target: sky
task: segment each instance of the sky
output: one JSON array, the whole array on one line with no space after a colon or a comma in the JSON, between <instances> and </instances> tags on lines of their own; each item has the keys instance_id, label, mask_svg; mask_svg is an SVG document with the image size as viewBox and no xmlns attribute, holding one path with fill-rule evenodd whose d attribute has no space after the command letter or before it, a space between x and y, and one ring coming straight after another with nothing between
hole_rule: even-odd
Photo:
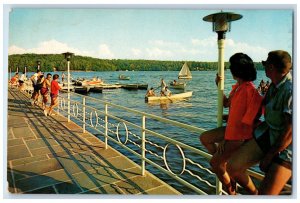
<instances>
[{"instance_id":1,"label":"sky","mask_svg":"<svg viewBox=\"0 0 300 203\"><path fill-rule=\"evenodd\" d=\"M70 51L78 55L109 59L138 59L184 61L218 61L217 34L212 31L212 24L201 20L207 15L222 11L218 9L214 10L189 7L181 8L179 7L165 8L109 8L66 8L62 9L54 8L13 8L9 15L9 33L8 54L34 53L41 54L56 54ZM285 50L292 54L293 40L293 9L269 9L265 7L262 9L224 9L223 12L234 12L242 15L243 19L232 22L231 31L226 33L225 50L225 62L236 52L242 52L247 54L255 61L265 60L269 51L279 49Z\"/></svg>"}]
</instances>

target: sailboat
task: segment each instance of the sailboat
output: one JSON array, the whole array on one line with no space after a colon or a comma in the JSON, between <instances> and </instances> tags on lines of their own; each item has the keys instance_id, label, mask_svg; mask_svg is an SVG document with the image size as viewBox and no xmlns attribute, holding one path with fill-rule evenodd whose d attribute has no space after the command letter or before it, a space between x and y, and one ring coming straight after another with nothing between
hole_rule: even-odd
<instances>
[{"instance_id":1,"label":"sailboat","mask_svg":"<svg viewBox=\"0 0 300 203\"><path fill-rule=\"evenodd\" d=\"M178 78L181 79L192 79L192 75L186 62L185 62L180 71L178 75Z\"/></svg>"}]
</instances>

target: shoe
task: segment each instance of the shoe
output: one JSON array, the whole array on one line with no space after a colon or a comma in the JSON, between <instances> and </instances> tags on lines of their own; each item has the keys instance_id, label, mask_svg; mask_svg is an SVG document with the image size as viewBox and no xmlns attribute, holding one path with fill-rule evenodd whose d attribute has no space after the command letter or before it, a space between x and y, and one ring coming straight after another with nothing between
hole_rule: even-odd
<instances>
[{"instance_id":1,"label":"shoe","mask_svg":"<svg viewBox=\"0 0 300 203\"><path fill-rule=\"evenodd\" d=\"M43 115L48 116L47 114L47 110L45 108L44 113L45 114Z\"/></svg>"}]
</instances>

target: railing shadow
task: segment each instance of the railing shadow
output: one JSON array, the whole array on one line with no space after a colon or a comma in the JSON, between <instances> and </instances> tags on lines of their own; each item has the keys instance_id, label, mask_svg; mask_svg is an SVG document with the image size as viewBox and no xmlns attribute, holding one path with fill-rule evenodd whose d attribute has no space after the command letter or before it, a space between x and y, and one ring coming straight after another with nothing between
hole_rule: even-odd
<instances>
[{"instance_id":1,"label":"railing shadow","mask_svg":"<svg viewBox=\"0 0 300 203\"><path fill-rule=\"evenodd\" d=\"M99 189L101 193L105 194L106 192L102 187L108 184L111 184L111 182L104 182L101 184L99 183L99 179L95 178L93 174L88 171L83 164L90 164L90 162L86 160L84 161L78 161L74 153L65 146L65 143L62 143L63 136L59 136L55 133L52 132L48 129L55 129L57 132L62 130L69 134L69 135L73 140L72 144L76 145L80 148L85 147L85 150L88 149L100 159L103 161L104 165L99 164L97 165L90 165L93 172L94 171L101 166L103 168L110 178L116 178L111 170L121 177L121 179L115 179L115 181L113 182L124 181L137 191L142 194L147 194L144 190L135 183L126 177L125 172L130 174L130 171L124 170L117 168L107 160L92 147L87 144L80 139L76 134L61 124L60 125L60 121L52 117L45 117L43 114L41 109L37 109L37 107L34 107L34 110L28 106L29 111L25 113L29 122L37 133L40 138L44 141L56 160L60 163L71 180L74 180L74 175L67 170L65 165L62 160L62 158L72 160L85 174L94 185ZM40 129L41 126L37 125L37 120L41 125L46 128L56 142L63 148L64 156L61 156L60 153L56 153L47 139L49 137L45 137ZM13 95L16 100L23 101L29 99L24 94L16 93ZM130 190L127 188L122 188L120 189L127 190L130 194ZM53 119L56 123L55 128L53 125ZM132 172L132 175L139 175L139 174ZM34 117L30 117L28 114L34 115ZM63 141L68 142L66 139ZM84 159L88 157L83 157ZM27 102L21 103L23 104ZM82 154L78 153L82 156Z\"/></svg>"},{"instance_id":2,"label":"railing shadow","mask_svg":"<svg viewBox=\"0 0 300 203\"><path fill-rule=\"evenodd\" d=\"M20 193L27 194L97 194L99 193L94 191L87 188L83 188L77 185L76 182L72 181L64 182L66 181L61 181L46 175L43 175L30 172L26 172L12 169L8 168L7 172L7 176L9 180L9 186L8 191L12 194L16 194ZM24 177L28 177L29 175L29 178L20 179L23 181L28 181L28 179L33 178L33 177L40 182L46 182L53 183L48 185L40 187L32 187L32 189L28 189L24 191L24 187L21 186L23 185L18 185L12 184L12 174L16 173L24 175ZM109 187L115 189L114 194L122 194L112 183ZM103 191L102 195L103 194L110 194L106 191ZM29 182L27 185L30 184Z\"/></svg>"}]
</instances>

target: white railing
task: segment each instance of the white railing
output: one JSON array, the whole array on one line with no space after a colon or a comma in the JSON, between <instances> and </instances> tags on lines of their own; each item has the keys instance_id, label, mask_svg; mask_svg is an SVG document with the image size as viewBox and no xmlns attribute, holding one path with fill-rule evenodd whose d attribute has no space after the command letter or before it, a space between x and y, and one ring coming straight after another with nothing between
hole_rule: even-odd
<instances>
[{"instance_id":1,"label":"white railing","mask_svg":"<svg viewBox=\"0 0 300 203\"><path fill-rule=\"evenodd\" d=\"M147 123L155 121L161 126L169 125L178 129L178 132L183 130L187 131L192 135L198 136L206 130L200 128L139 111L94 98L74 93L70 93L70 100L68 100L68 93L63 91L60 95L58 111L61 114L68 117L68 115L76 122L80 122L84 133L89 127L89 131L94 131L102 136L105 143L105 149L107 149L108 141L112 142L135 155L140 161L141 171L141 175L145 175L146 163L152 166L199 194L228 194L222 188L215 174L209 168L209 160L211 155L194 147L173 139L168 136L154 130L157 126L147 127ZM262 180L264 176L261 174L252 170L248 170L249 174L258 180ZM175 153L170 154L167 150L173 146L172 152L176 151L179 157L175 157ZM170 166L180 158L182 165L176 163L177 168ZM291 185L286 185L286 189L291 190ZM126 134L122 139L122 133ZM129 120L135 120L134 122Z\"/></svg>"},{"instance_id":2,"label":"white railing","mask_svg":"<svg viewBox=\"0 0 300 203\"><path fill-rule=\"evenodd\" d=\"M79 95L75 93L71 93L70 110L70 114L71 120L76 121L82 124L83 132L88 127L99 134L104 137L105 146L107 147L109 140L133 154L140 159L141 171L141 175L145 175L146 163L153 166L194 191L199 194L206 194L210 191L216 189L216 184L211 181L207 180L199 175L198 171L203 171L201 174L207 178L207 173L216 180L214 173L206 168L210 165L203 166L198 160L192 160L199 157L203 157L210 160L211 155L205 152L171 138L146 126L146 119L156 120L160 123L166 124L192 132L197 136L206 130L203 129L160 117L155 115L146 113L131 109L105 101L99 100L91 97ZM67 94L60 94L59 112L64 115L68 115L68 103ZM201 182L210 188L204 191L188 180L187 174ZM182 161L180 173L176 172L170 162L174 159ZM168 153L169 148L174 148L173 151L177 151L180 156L176 158ZM128 117L135 116L136 124L123 116ZM122 112L117 114L113 112L113 108ZM86 104L89 100L90 105ZM194 167L187 168L192 165Z\"/></svg>"}]
</instances>

